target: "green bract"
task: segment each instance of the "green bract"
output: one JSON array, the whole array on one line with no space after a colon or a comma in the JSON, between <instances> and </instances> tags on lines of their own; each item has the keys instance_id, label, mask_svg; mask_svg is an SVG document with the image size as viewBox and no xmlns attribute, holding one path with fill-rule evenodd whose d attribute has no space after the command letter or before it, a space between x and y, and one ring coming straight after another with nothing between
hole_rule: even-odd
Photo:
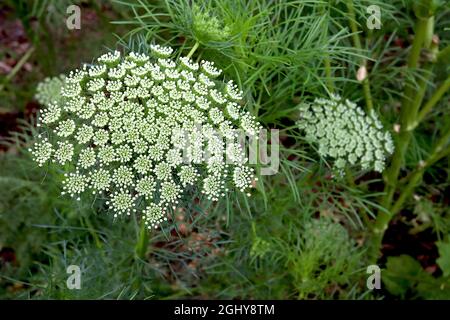
<instances>
[{"instance_id":1,"label":"green bract","mask_svg":"<svg viewBox=\"0 0 450 320\"><path fill-rule=\"evenodd\" d=\"M255 179L253 169L248 166L246 157L238 140L239 130L250 136L258 136L260 127L252 115L240 107L242 93L232 81L226 83L214 79L222 73L211 62L203 61L197 63L184 56L175 61L170 59L173 49L154 45L152 49L152 56L133 52L123 58L119 52L105 54L97 59L97 64L89 66L70 72L57 94L45 98L50 80L39 86L37 95L45 106L39 117L38 126L45 129L31 151L36 162L41 166L49 160L63 166L65 173L63 192L80 199L80 195L84 192L99 194L107 198L106 204L116 216L137 211L143 212L149 227L155 227L166 218L167 210L177 205L186 188L198 188L211 200L217 200L231 188L237 188L245 193Z\"/></svg>"},{"instance_id":2,"label":"green bract","mask_svg":"<svg viewBox=\"0 0 450 320\"><path fill-rule=\"evenodd\" d=\"M219 20L215 15L213 9L202 8L194 3L192 10L192 29L194 34L197 39L204 42L213 41L217 42L220 41L228 41L231 35L230 28L227 26L222 24Z\"/></svg>"},{"instance_id":3,"label":"green bract","mask_svg":"<svg viewBox=\"0 0 450 320\"><path fill-rule=\"evenodd\" d=\"M343 101L339 96L334 95L329 99L315 99L313 104L302 104L301 109L300 120L297 122L300 129L304 130L307 140L318 145L318 151L321 156L333 158L335 167L339 170L343 169L348 165L359 165L364 169L373 169L381 173L385 167L385 159L387 155L391 155L394 150L394 145L390 133L383 130L383 126L375 112L371 111L370 116L366 115L362 109L352 102L348 100Z\"/></svg>"}]
</instances>

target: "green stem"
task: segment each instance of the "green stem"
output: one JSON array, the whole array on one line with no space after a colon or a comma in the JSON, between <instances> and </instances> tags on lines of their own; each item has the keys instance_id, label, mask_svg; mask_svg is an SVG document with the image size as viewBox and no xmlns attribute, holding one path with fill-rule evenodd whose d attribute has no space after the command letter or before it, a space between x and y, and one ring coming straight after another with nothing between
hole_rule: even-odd
<instances>
[{"instance_id":1,"label":"green stem","mask_svg":"<svg viewBox=\"0 0 450 320\"><path fill-rule=\"evenodd\" d=\"M352 33L352 36L354 44L357 49L361 50L362 48L361 42L358 33L358 28L356 22L356 17L354 8L352 0L347 0L346 4L348 9L349 17L349 22Z\"/></svg>"},{"instance_id":2,"label":"green stem","mask_svg":"<svg viewBox=\"0 0 450 320\"><path fill-rule=\"evenodd\" d=\"M362 84L367 107L367 111L368 109L369 111L373 109L373 104L372 100L370 87L369 80L367 77L366 79L364 79Z\"/></svg>"},{"instance_id":3,"label":"green stem","mask_svg":"<svg viewBox=\"0 0 450 320\"><path fill-rule=\"evenodd\" d=\"M326 78L327 86L329 93L333 93L334 91L334 84L332 78L332 72L330 56L328 52L326 54L325 52L324 62ZM327 5L325 5L321 7L320 12L321 15L325 15L329 16L329 12L327 9ZM329 32L329 27L328 18L327 21L326 30L327 36Z\"/></svg>"},{"instance_id":4,"label":"green stem","mask_svg":"<svg viewBox=\"0 0 450 320\"><path fill-rule=\"evenodd\" d=\"M324 60L326 76L327 78L327 88L331 94L332 93L334 92L334 84L332 80L332 74L331 63L328 54L327 55Z\"/></svg>"},{"instance_id":5,"label":"green stem","mask_svg":"<svg viewBox=\"0 0 450 320\"><path fill-rule=\"evenodd\" d=\"M439 51L438 56L437 54L437 59L438 63L449 64L450 62L450 45L447 46L447 47Z\"/></svg>"},{"instance_id":6,"label":"green stem","mask_svg":"<svg viewBox=\"0 0 450 320\"><path fill-rule=\"evenodd\" d=\"M403 96L400 119L401 125L400 129L401 131L398 137L396 145L396 149L394 153L392 162L385 175L386 185L385 194L386 194L382 202L383 206L387 207L391 204L394 192L395 192L398 175L403 164L403 160L408 146L411 139L410 124L415 123L410 119L411 110L410 106L418 103L414 101L411 102L410 98L414 93L414 87L410 80L405 84L405 91ZM427 29L427 21L419 17L416 23L416 32L408 60L408 68L413 69L417 68L419 62L421 49L424 42ZM416 95L415 99L420 100L420 95ZM422 86L426 86L426 82L424 82Z\"/></svg>"},{"instance_id":7,"label":"green stem","mask_svg":"<svg viewBox=\"0 0 450 320\"><path fill-rule=\"evenodd\" d=\"M102 242L101 242L99 237L98 237L97 233L90 220L89 217L85 217L84 220L86 224L90 234L91 234L93 238L97 248L100 249L103 247Z\"/></svg>"},{"instance_id":8,"label":"green stem","mask_svg":"<svg viewBox=\"0 0 450 320\"><path fill-rule=\"evenodd\" d=\"M356 17L354 8L352 0L347 0L346 3L348 9L349 17L349 22L352 33L352 36L355 47L360 51L362 51L362 46L356 21ZM373 102L371 93L369 77L368 78L368 74L362 81L363 90L366 103L367 110L369 111L373 109ZM361 59L360 67L366 67L367 62L365 59Z\"/></svg>"},{"instance_id":9,"label":"green stem","mask_svg":"<svg viewBox=\"0 0 450 320\"><path fill-rule=\"evenodd\" d=\"M372 246L373 244L373 258L375 259L379 251L384 233L387 228L390 221L401 209L405 201L410 197L418 183L420 182L426 169L444 157L448 156L450 153L450 146L444 149L450 138L450 130L448 130L445 135L440 138L428 159L423 163L417 166L416 170L407 177L407 182L406 186L402 188L401 192L398 198L390 208L389 213L381 212L380 211L374 224ZM395 188L393 189L389 189L391 202ZM390 206L390 202L386 205L382 204L386 207Z\"/></svg>"},{"instance_id":10,"label":"green stem","mask_svg":"<svg viewBox=\"0 0 450 320\"><path fill-rule=\"evenodd\" d=\"M14 67L9 74L5 77L3 82L0 86L0 93L3 89L4 85L12 79L23 66L30 57L34 50L34 47L30 47L27 52L23 55L19 61Z\"/></svg>"},{"instance_id":11,"label":"green stem","mask_svg":"<svg viewBox=\"0 0 450 320\"><path fill-rule=\"evenodd\" d=\"M189 58L191 58L193 54L197 49L199 46L199 41L198 43L197 41L191 49L187 56Z\"/></svg>"},{"instance_id":12,"label":"green stem","mask_svg":"<svg viewBox=\"0 0 450 320\"><path fill-rule=\"evenodd\" d=\"M403 188L401 193L396 201L390 210L392 214L393 215L397 214L401 209L404 203L411 195L417 185L421 180L425 169L424 167L420 166L409 178L408 184Z\"/></svg>"},{"instance_id":13,"label":"green stem","mask_svg":"<svg viewBox=\"0 0 450 320\"><path fill-rule=\"evenodd\" d=\"M420 111L414 124L414 127L418 125L439 101L445 93L449 90L450 90L450 75L434 93L428 102L424 105Z\"/></svg>"},{"instance_id":14,"label":"green stem","mask_svg":"<svg viewBox=\"0 0 450 320\"><path fill-rule=\"evenodd\" d=\"M355 184L351 170L347 167L345 169L345 175L347 182L348 183L350 187L355 188L356 188L356 184Z\"/></svg>"},{"instance_id":15,"label":"green stem","mask_svg":"<svg viewBox=\"0 0 450 320\"><path fill-rule=\"evenodd\" d=\"M450 129L443 137L442 136L434 148L431 154L425 162L420 164L417 168L410 176L407 184L405 188L402 188L402 192L401 192L399 197L392 207L390 211L394 215L399 212L403 205L406 200L410 197L418 183L420 182L425 171L425 169L429 167L450 153L450 147L444 149L445 146L450 138Z\"/></svg>"},{"instance_id":16,"label":"green stem","mask_svg":"<svg viewBox=\"0 0 450 320\"><path fill-rule=\"evenodd\" d=\"M430 62L426 64L424 68L423 68L426 73L418 82L418 89L413 101L410 106L410 112L408 117L406 131L410 131L414 130L418 123L418 113L421 105L422 105L425 94L427 90L427 85L432 77L432 73L431 71L433 67L433 63Z\"/></svg>"},{"instance_id":17,"label":"green stem","mask_svg":"<svg viewBox=\"0 0 450 320\"><path fill-rule=\"evenodd\" d=\"M403 165L405 155L411 139L411 132L405 131L401 131L396 140L396 148L390 165L388 169L386 170L384 178L385 178L385 195L383 198L381 203L383 207L388 208L392 202L393 197L396 189L398 176Z\"/></svg>"},{"instance_id":18,"label":"green stem","mask_svg":"<svg viewBox=\"0 0 450 320\"><path fill-rule=\"evenodd\" d=\"M145 259L146 253L147 253L149 238L149 231L146 224L144 219L142 219L140 227L139 236L136 246L136 254L139 259Z\"/></svg>"},{"instance_id":19,"label":"green stem","mask_svg":"<svg viewBox=\"0 0 450 320\"><path fill-rule=\"evenodd\" d=\"M420 58L420 54L422 50L424 44L427 31L428 23L428 19L419 18L416 22L416 32L413 43L408 60L408 69L413 70L418 68ZM412 79L406 82L405 89L402 100L401 117L401 122L402 130L407 130L411 128L415 121L415 115L411 107L416 104L416 101L410 99L415 95L416 88ZM417 99L420 97L416 96L414 97Z\"/></svg>"},{"instance_id":20,"label":"green stem","mask_svg":"<svg viewBox=\"0 0 450 320\"><path fill-rule=\"evenodd\" d=\"M412 137L412 127L416 120L417 112L415 113L413 109L421 104L423 97L421 91L426 89L427 81L423 81L419 89L419 93L415 94L414 82L411 80L406 82L403 95L400 119L400 132L396 140L396 149L394 153L390 167L386 171L384 176L386 185L385 188L385 195L382 200L382 206L386 208L391 209L391 206L397 186L400 170L404 163L405 155ZM431 44L426 44L427 32L429 32L430 22L433 16L424 18L416 14L417 18L415 28L415 33L414 40L409 55L407 65L409 69L415 69L419 66L420 56L423 46ZM380 211L373 226L373 233L371 253L374 260L378 257L384 234L395 213L391 210L388 212ZM429 6L429 1L422 1L427 6ZM410 97L415 97L412 101Z\"/></svg>"}]
</instances>

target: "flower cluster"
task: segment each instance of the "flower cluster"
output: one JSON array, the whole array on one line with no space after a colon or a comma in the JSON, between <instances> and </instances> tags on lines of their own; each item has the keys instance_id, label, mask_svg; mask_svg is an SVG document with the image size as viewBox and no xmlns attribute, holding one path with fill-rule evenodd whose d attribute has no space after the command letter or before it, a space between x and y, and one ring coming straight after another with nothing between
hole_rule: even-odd
<instances>
[{"instance_id":1,"label":"flower cluster","mask_svg":"<svg viewBox=\"0 0 450 320\"><path fill-rule=\"evenodd\" d=\"M238 138L239 130L244 131L246 135L257 135L261 127L254 117L242 108L239 103L243 94L232 81L225 83L216 79L222 72L211 62L206 61L194 62L186 56L174 61L170 57L173 52L171 48L152 45L151 56L133 52L124 57L118 51L101 56L94 65L86 65L67 74L59 93L60 99L39 99L45 106L39 117L38 126L45 129L34 146L30 150L39 166L51 160L66 170L63 192L78 199L83 192L98 194L107 199L106 205L114 212L114 216L141 211L149 227L156 227L165 219L169 210L177 205L187 189L198 188L209 200L217 200L233 187L246 193L255 179L253 168L248 166L246 157ZM38 92L46 86L40 85Z\"/></svg>"},{"instance_id":2,"label":"flower cluster","mask_svg":"<svg viewBox=\"0 0 450 320\"><path fill-rule=\"evenodd\" d=\"M64 77L65 76L61 75L56 77L49 77L44 79L44 81L40 82L37 87L35 97L38 102L42 105L47 105L54 102L59 102L61 95L61 89L64 84Z\"/></svg>"},{"instance_id":3,"label":"flower cluster","mask_svg":"<svg viewBox=\"0 0 450 320\"><path fill-rule=\"evenodd\" d=\"M304 104L301 108L300 120L297 122L300 129L304 130L307 140L318 145L318 151L320 155L335 159L334 164L337 169L341 171L345 168L347 164L354 165L359 165L364 169L373 169L379 172L383 171L385 167L385 159L387 155L391 155L394 150L394 145L390 133L383 130L383 126L376 113L372 110L369 115L366 115L363 110L354 103L348 100L344 101L337 95L334 95L329 99L316 98L313 104Z\"/></svg>"},{"instance_id":4,"label":"flower cluster","mask_svg":"<svg viewBox=\"0 0 450 320\"><path fill-rule=\"evenodd\" d=\"M221 20L217 16L215 10L212 8L207 9L194 4L192 8L192 28L194 35L197 39L205 42L212 41L226 41L230 39L231 35L231 30L229 26L223 24Z\"/></svg>"}]
</instances>

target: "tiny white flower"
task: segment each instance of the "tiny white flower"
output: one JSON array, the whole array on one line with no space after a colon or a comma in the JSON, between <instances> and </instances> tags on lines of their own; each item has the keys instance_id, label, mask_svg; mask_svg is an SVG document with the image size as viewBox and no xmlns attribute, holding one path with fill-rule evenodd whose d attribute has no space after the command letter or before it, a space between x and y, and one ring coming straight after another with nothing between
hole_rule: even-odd
<instances>
[{"instance_id":1,"label":"tiny white flower","mask_svg":"<svg viewBox=\"0 0 450 320\"><path fill-rule=\"evenodd\" d=\"M91 77L98 78L102 76L106 73L107 69L108 68L104 65L94 65L96 66L91 66L88 70L89 76Z\"/></svg>"},{"instance_id":2,"label":"tiny white flower","mask_svg":"<svg viewBox=\"0 0 450 320\"><path fill-rule=\"evenodd\" d=\"M93 166L96 162L96 156L95 151L93 148L89 147L90 148L83 149L80 153L78 161L79 166L83 168L84 169L86 169Z\"/></svg>"},{"instance_id":3,"label":"tiny white flower","mask_svg":"<svg viewBox=\"0 0 450 320\"><path fill-rule=\"evenodd\" d=\"M121 166L114 170L113 176L113 180L116 185L120 187L126 187L132 185L133 183L134 174L130 168L124 165Z\"/></svg>"},{"instance_id":4,"label":"tiny white flower","mask_svg":"<svg viewBox=\"0 0 450 320\"><path fill-rule=\"evenodd\" d=\"M67 119L67 120L60 122L60 123L56 129L56 134L61 137L69 137L75 130L76 126L75 121L71 119Z\"/></svg>"},{"instance_id":5,"label":"tiny white flower","mask_svg":"<svg viewBox=\"0 0 450 320\"><path fill-rule=\"evenodd\" d=\"M74 173L70 173L66 175L66 179L63 182L63 194L67 193L68 194L73 197L77 196L77 200L80 200L80 194L84 192L88 184L89 179L85 176L79 173L80 172L76 172Z\"/></svg>"},{"instance_id":6,"label":"tiny white flower","mask_svg":"<svg viewBox=\"0 0 450 320\"><path fill-rule=\"evenodd\" d=\"M148 228L154 228L156 229L162 222L167 221L167 217L165 217L165 213L163 209L158 205L153 203L150 203L145 209L143 212L145 221L147 225L148 223Z\"/></svg>"},{"instance_id":7,"label":"tiny white flower","mask_svg":"<svg viewBox=\"0 0 450 320\"><path fill-rule=\"evenodd\" d=\"M178 174L178 175L183 186L190 185L194 185L199 177L200 176L196 168L191 165L183 165L185 166L181 166L180 170Z\"/></svg>"},{"instance_id":8,"label":"tiny white flower","mask_svg":"<svg viewBox=\"0 0 450 320\"><path fill-rule=\"evenodd\" d=\"M58 105L57 103L50 103L47 108L43 110L40 117L40 121L45 124L50 124L56 122L61 116L61 109Z\"/></svg>"},{"instance_id":9,"label":"tiny white flower","mask_svg":"<svg viewBox=\"0 0 450 320\"><path fill-rule=\"evenodd\" d=\"M215 67L213 62L201 60L201 69L209 76L214 78L219 76L221 74L221 70L220 70Z\"/></svg>"},{"instance_id":10,"label":"tiny white flower","mask_svg":"<svg viewBox=\"0 0 450 320\"><path fill-rule=\"evenodd\" d=\"M58 141L57 144L58 144L58 148L56 150L54 154L55 161L62 165L63 165L67 162L71 161L73 157L74 151L74 149L73 145L65 141L61 142L62 141Z\"/></svg>"},{"instance_id":11,"label":"tiny white flower","mask_svg":"<svg viewBox=\"0 0 450 320\"><path fill-rule=\"evenodd\" d=\"M137 210L134 209L136 197L131 195L130 193L122 189L112 193L110 200L106 202L109 207L114 213L114 217L117 217L118 215L125 214L129 215Z\"/></svg>"},{"instance_id":12,"label":"tiny white flower","mask_svg":"<svg viewBox=\"0 0 450 320\"><path fill-rule=\"evenodd\" d=\"M115 51L112 53L108 53L104 54L97 59L99 63L104 63L110 66L113 66L119 63L120 59L121 56L119 51Z\"/></svg>"},{"instance_id":13,"label":"tiny white flower","mask_svg":"<svg viewBox=\"0 0 450 320\"><path fill-rule=\"evenodd\" d=\"M220 176L212 175L203 180L203 188L202 192L206 195L208 199L215 201L217 201L220 197L224 196L224 182L221 178Z\"/></svg>"},{"instance_id":14,"label":"tiny white flower","mask_svg":"<svg viewBox=\"0 0 450 320\"><path fill-rule=\"evenodd\" d=\"M151 45L150 48L153 54L158 57L163 58L167 58L172 54L173 50L172 48L168 47L163 47L159 45Z\"/></svg>"},{"instance_id":15,"label":"tiny white flower","mask_svg":"<svg viewBox=\"0 0 450 320\"><path fill-rule=\"evenodd\" d=\"M105 86L105 80L102 78L97 78L99 79L94 79L90 80L87 84L87 89L92 92L96 92L102 90Z\"/></svg>"},{"instance_id":16,"label":"tiny white flower","mask_svg":"<svg viewBox=\"0 0 450 320\"><path fill-rule=\"evenodd\" d=\"M152 198L154 193L156 189L156 184L155 179L151 176L144 176L144 177L138 180L136 184L136 192L140 195L145 197L146 198Z\"/></svg>"},{"instance_id":17,"label":"tiny white flower","mask_svg":"<svg viewBox=\"0 0 450 320\"><path fill-rule=\"evenodd\" d=\"M36 142L33 147L34 148L29 151L32 153L34 161L38 163L39 166L41 166L50 159L51 156L53 152L53 148L52 144L48 142L47 138L45 138L40 141Z\"/></svg>"},{"instance_id":18,"label":"tiny white flower","mask_svg":"<svg viewBox=\"0 0 450 320\"><path fill-rule=\"evenodd\" d=\"M109 134L107 130L103 129L99 129L94 132L93 139L94 144L100 146L106 145L109 139Z\"/></svg>"},{"instance_id":19,"label":"tiny white flower","mask_svg":"<svg viewBox=\"0 0 450 320\"><path fill-rule=\"evenodd\" d=\"M166 181L161 183L161 202L169 204L174 203L178 203L178 199L180 198L181 194L181 189L175 182L171 181Z\"/></svg>"},{"instance_id":20,"label":"tiny white flower","mask_svg":"<svg viewBox=\"0 0 450 320\"><path fill-rule=\"evenodd\" d=\"M104 191L108 190L110 186L111 181L111 177L109 171L106 170L101 168L92 172L92 174L90 177L90 185L93 190L94 190L93 193Z\"/></svg>"}]
</instances>

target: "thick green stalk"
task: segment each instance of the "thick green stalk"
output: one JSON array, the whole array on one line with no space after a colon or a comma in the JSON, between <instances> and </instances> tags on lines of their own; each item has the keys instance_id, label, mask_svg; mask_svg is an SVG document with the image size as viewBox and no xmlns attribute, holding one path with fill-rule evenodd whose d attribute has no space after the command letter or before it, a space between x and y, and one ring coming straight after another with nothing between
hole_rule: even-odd
<instances>
[{"instance_id":1,"label":"thick green stalk","mask_svg":"<svg viewBox=\"0 0 450 320\"><path fill-rule=\"evenodd\" d=\"M395 175L395 179L397 179L400 169L403 164L404 154L405 154L411 139L411 132L403 131L399 135L396 145L396 150L389 169L388 169L387 173L393 176ZM374 236L373 241L373 249L378 253L384 233L387 228L389 223L393 216L392 212L379 211L375 222L373 226L373 232ZM382 206L389 209L391 203L396 189L396 180L389 180L389 176L386 180L385 195L383 199Z\"/></svg>"},{"instance_id":2,"label":"thick green stalk","mask_svg":"<svg viewBox=\"0 0 450 320\"><path fill-rule=\"evenodd\" d=\"M404 203L412 194L415 188L422 178L426 168L432 165L450 153L450 147L444 148L448 142L450 138L450 129L448 132L441 138L433 149L433 151L426 161L419 164L417 168L410 176L407 184L402 190L399 197L392 207L390 211L394 215L400 211Z\"/></svg>"},{"instance_id":3,"label":"thick green stalk","mask_svg":"<svg viewBox=\"0 0 450 320\"><path fill-rule=\"evenodd\" d=\"M401 125L404 131L405 130L411 131L413 128L416 121L417 111L422 101L423 95L414 95L416 88L412 80L406 82L402 101L401 118ZM416 32L415 36L408 61L408 69L413 70L418 68L421 53L423 48L430 48L425 44L430 21L432 21L433 17L429 18L418 18L416 25ZM420 83L419 92L425 92L426 86L426 81ZM432 63L428 63L424 69L426 70ZM410 99L414 96L414 100Z\"/></svg>"},{"instance_id":4,"label":"thick green stalk","mask_svg":"<svg viewBox=\"0 0 450 320\"><path fill-rule=\"evenodd\" d=\"M193 54L197 49L199 46L199 41L198 43L197 41L191 49L187 56L189 58L191 58Z\"/></svg>"},{"instance_id":5,"label":"thick green stalk","mask_svg":"<svg viewBox=\"0 0 450 320\"><path fill-rule=\"evenodd\" d=\"M356 22L356 17L354 8L352 0L347 0L346 2L348 10L350 28L351 28L354 45L358 50L362 51L362 46L360 38L358 32L358 28ZM373 103L372 99L369 78L367 74L364 80L363 78L362 83L367 110L369 111L373 109ZM366 60L362 58L360 67L366 67Z\"/></svg>"},{"instance_id":6,"label":"thick green stalk","mask_svg":"<svg viewBox=\"0 0 450 320\"><path fill-rule=\"evenodd\" d=\"M397 147L390 167L387 172L386 179L386 183L385 196L381 204L387 209L391 205L396 188L399 171L403 164L403 160L410 142L412 136L412 132L420 121L416 121L420 107L422 103L428 86L427 85L432 76L432 70L434 65L434 61L429 61L424 67L425 74L418 82L418 89L412 101L409 100L409 96L414 93L412 84L408 83L405 89L404 98L402 102L401 125L401 131L397 140ZM420 50L418 51L414 50L414 59L410 59L411 66L416 65L420 56ZM386 217L382 219L390 219L390 217ZM408 110L407 112L403 110Z\"/></svg>"},{"instance_id":7,"label":"thick green stalk","mask_svg":"<svg viewBox=\"0 0 450 320\"><path fill-rule=\"evenodd\" d=\"M410 97L414 95L414 85L412 81L408 81L405 86L402 103L400 121L400 133L397 139L396 148L393 157L392 162L385 175L386 186L385 191L385 196L382 202L383 206L389 207L392 202L393 196L395 192L398 176L404 161L404 157L410 141L411 139L411 129L415 119L410 119L412 111L411 107L418 103L420 106L420 101L410 101ZM416 32L408 60L408 69L415 69L418 67L421 50L425 40L428 24L426 19L418 18L416 24ZM415 100L420 100L421 99L420 95L415 95ZM426 81L421 85L426 86Z\"/></svg>"},{"instance_id":8,"label":"thick green stalk","mask_svg":"<svg viewBox=\"0 0 450 320\"><path fill-rule=\"evenodd\" d=\"M415 90L414 82L410 80L406 82L403 95L400 119L400 131L396 140L396 149L394 153L390 167L386 171L384 177L386 185L385 188L385 195L382 201L382 206L388 209L390 209L397 186L397 182L401 167L403 166L405 155L412 137L412 132L417 114L412 108L417 108L421 104L427 84L427 80L422 82L417 95L414 90ZM422 15L416 13L417 18L415 28L415 34L414 39L408 59L407 65L408 69L413 70L418 68L422 49L431 45L431 43L428 39L434 19L432 16L423 17ZM394 214L391 210L388 212L380 211L373 226L372 251L373 259L377 259L384 234ZM425 9L429 7L430 1L425 0L421 2L421 9ZM412 101L410 97L414 97Z\"/></svg>"},{"instance_id":9,"label":"thick green stalk","mask_svg":"<svg viewBox=\"0 0 450 320\"><path fill-rule=\"evenodd\" d=\"M143 220L142 218L140 227L139 236L136 246L136 254L139 259L145 259L145 258L147 251L149 239L149 231L145 223L144 218Z\"/></svg>"},{"instance_id":10,"label":"thick green stalk","mask_svg":"<svg viewBox=\"0 0 450 320\"><path fill-rule=\"evenodd\" d=\"M404 158L410 142L411 140L411 132L407 131L401 131L396 140L396 147L391 163L389 167L385 172L384 178L385 182L385 194L383 198L381 203L383 207L388 208L392 202L393 198L397 185L397 181L400 171L400 170L404 163Z\"/></svg>"}]
</instances>

